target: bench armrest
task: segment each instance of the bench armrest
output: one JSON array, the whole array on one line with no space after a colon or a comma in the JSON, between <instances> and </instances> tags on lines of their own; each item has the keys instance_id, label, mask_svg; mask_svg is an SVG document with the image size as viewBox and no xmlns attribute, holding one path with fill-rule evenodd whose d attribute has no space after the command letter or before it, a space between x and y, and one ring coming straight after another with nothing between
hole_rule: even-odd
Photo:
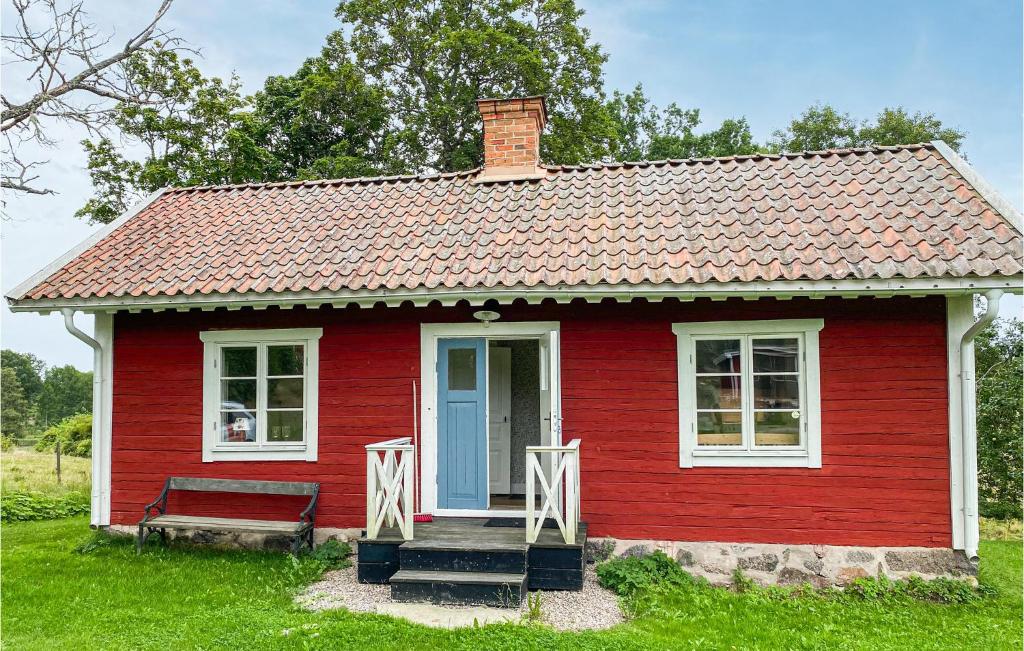
<instances>
[{"instance_id":1,"label":"bench armrest","mask_svg":"<svg viewBox=\"0 0 1024 651\"><path fill-rule=\"evenodd\" d=\"M308 523L313 524L315 520L315 511L318 500L319 484L317 484L313 492L311 500L308 506L304 509L300 515L300 523L308 522Z\"/></svg>"},{"instance_id":2,"label":"bench armrest","mask_svg":"<svg viewBox=\"0 0 1024 651\"><path fill-rule=\"evenodd\" d=\"M170 483L170 478L165 483L163 490L155 500L144 507L144 516L142 522L145 522L157 515L161 515L166 512L167 500ZM155 511L152 515L150 511Z\"/></svg>"}]
</instances>

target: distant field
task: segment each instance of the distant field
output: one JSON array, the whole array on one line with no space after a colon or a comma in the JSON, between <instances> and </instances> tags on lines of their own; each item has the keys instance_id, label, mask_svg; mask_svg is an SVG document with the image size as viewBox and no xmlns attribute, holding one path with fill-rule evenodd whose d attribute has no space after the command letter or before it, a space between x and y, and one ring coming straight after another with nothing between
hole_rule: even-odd
<instances>
[{"instance_id":1,"label":"distant field","mask_svg":"<svg viewBox=\"0 0 1024 651\"><path fill-rule=\"evenodd\" d=\"M55 455L22 448L16 449L0 454L0 469L2 480L0 487L1 492L23 491L37 493L53 497L59 497L74 492L90 492L91 459L86 458L61 456L62 484L57 484L55 468Z\"/></svg>"}]
</instances>

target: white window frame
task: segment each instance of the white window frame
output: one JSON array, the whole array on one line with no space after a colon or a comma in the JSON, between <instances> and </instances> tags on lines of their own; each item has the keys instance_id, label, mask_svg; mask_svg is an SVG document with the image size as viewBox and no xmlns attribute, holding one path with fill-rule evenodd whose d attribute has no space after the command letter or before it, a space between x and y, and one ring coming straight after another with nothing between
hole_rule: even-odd
<instances>
[{"instance_id":1,"label":"white window frame","mask_svg":"<svg viewBox=\"0 0 1024 651\"><path fill-rule=\"evenodd\" d=\"M701 322L673 324L672 328L677 338L678 397L679 404L680 467L687 468L709 466L734 467L796 467L821 468L820 362L819 357L819 333L824 326L824 319L787 319L777 320ZM762 336L797 338L800 342L799 367L801 381L802 429L800 446L778 446L756 448L751 444L743 449L737 449L733 446L697 446L697 434L695 340L710 338L740 338L744 343L743 391L752 391L750 363L750 338ZM744 400L743 439L746 446L752 435L751 401Z\"/></svg>"},{"instance_id":2,"label":"white window frame","mask_svg":"<svg viewBox=\"0 0 1024 651\"><path fill-rule=\"evenodd\" d=\"M204 331L199 334L204 346L203 401L203 462L240 461L295 460L316 462L318 452L318 379L319 361L318 344L322 334L322 328L300 328L296 329L275 329ZM303 441L291 443L267 443L264 435L258 434L255 442L224 442L220 440L221 398L221 385L220 365L221 351L224 347L255 346L258 350L258 377L264 381L257 381L257 409L265 413L265 351L267 345L282 345L287 344L304 345L304 434ZM266 417L257 418L258 432L265 432Z\"/></svg>"}]
</instances>

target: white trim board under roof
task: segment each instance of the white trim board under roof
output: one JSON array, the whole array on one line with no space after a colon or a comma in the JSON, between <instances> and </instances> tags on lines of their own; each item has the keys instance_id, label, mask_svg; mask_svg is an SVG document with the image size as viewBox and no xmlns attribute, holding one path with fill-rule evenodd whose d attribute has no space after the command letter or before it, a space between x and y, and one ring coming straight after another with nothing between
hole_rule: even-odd
<instances>
[{"instance_id":1,"label":"white trim board under roof","mask_svg":"<svg viewBox=\"0 0 1024 651\"><path fill-rule=\"evenodd\" d=\"M1024 275L966 278L870 279L708 283L683 285L651 284L621 286L613 285L463 289L459 288L331 292L239 293L212 295L195 295L46 299L24 302L9 300L11 311L47 313L67 308L87 312L139 311L143 310L240 309L244 307L263 309L273 306L289 308L299 305L316 308L324 305L372 307L379 304L394 308L408 302L415 306L425 306L435 301L446 307L465 300L471 305L480 305L491 299L506 305L520 298L533 305L549 299L565 304L577 298L596 303L607 298L625 302L639 298L654 301L674 298L685 302L707 297L713 300L775 298L780 299L873 296L877 297L942 295L951 296L975 294L991 288L1021 295Z\"/></svg>"}]
</instances>

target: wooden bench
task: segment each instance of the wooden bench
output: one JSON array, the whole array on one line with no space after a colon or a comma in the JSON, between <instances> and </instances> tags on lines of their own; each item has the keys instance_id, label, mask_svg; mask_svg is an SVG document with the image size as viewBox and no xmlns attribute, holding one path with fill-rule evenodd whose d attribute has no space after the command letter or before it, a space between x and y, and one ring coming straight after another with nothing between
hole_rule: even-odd
<instances>
[{"instance_id":1,"label":"wooden bench","mask_svg":"<svg viewBox=\"0 0 1024 651\"><path fill-rule=\"evenodd\" d=\"M166 480L163 490L157 499L146 506L144 516L138 525L137 550L140 554L147 537L157 532L166 545L166 529L188 529L225 532L276 534L292 537L292 553L297 554L305 543L311 551L314 547L314 524L319 488L319 483L171 477ZM168 494L171 490L184 491L279 495L311 496L310 504L300 513L298 522L275 520L262 520L179 515L166 513Z\"/></svg>"}]
</instances>

